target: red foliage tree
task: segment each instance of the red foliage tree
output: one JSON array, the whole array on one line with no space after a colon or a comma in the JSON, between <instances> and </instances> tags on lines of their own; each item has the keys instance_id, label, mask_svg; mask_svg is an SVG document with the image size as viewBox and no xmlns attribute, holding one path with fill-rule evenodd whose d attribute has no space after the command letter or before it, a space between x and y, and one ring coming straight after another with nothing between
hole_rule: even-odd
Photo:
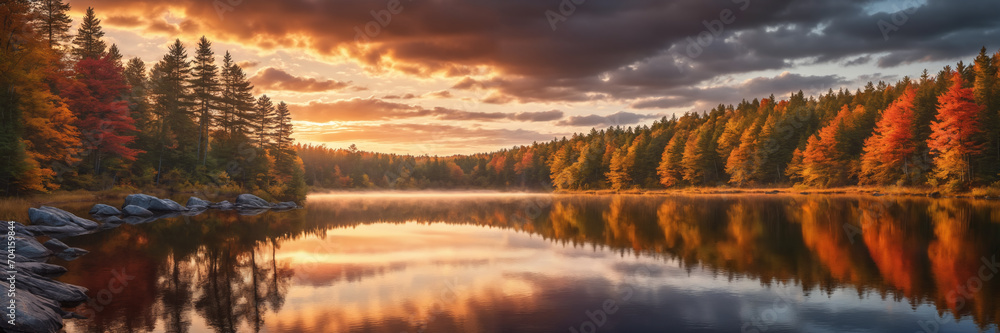
<instances>
[{"instance_id":1,"label":"red foliage tree","mask_svg":"<svg viewBox=\"0 0 1000 333\"><path fill-rule=\"evenodd\" d=\"M860 182L871 184L889 184L894 183L909 172L907 160L911 158L915 150L913 140L914 136L911 125L913 117L914 102L916 95L915 88L909 88L884 111L881 119L876 126L875 133L865 141L864 150L861 163Z\"/></svg>"},{"instance_id":2,"label":"red foliage tree","mask_svg":"<svg viewBox=\"0 0 1000 333\"><path fill-rule=\"evenodd\" d=\"M127 103L121 99L122 94L129 88L122 74L123 68L115 64L109 56L96 59L84 59L76 63L74 70L76 74L76 80L67 82L62 91L67 103L78 119L77 125L81 133L84 147L89 153L87 158L94 163L94 174L100 173L102 159L106 157L118 157L132 162L141 151L128 147L135 137L127 134L135 130L134 121L131 117Z\"/></svg>"},{"instance_id":3,"label":"red foliage tree","mask_svg":"<svg viewBox=\"0 0 1000 333\"><path fill-rule=\"evenodd\" d=\"M972 88L965 88L965 80L959 72L953 72L950 87L944 94L938 97L939 106L935 121L930 124L932 132L927 143L934 155L934 177L938 180L945 181L954 186L971 181L971 170L970 157L980 153L984 144L975 140L981 131L977 117L983 106L976 104Z\"/></svg>"}]
</instances>

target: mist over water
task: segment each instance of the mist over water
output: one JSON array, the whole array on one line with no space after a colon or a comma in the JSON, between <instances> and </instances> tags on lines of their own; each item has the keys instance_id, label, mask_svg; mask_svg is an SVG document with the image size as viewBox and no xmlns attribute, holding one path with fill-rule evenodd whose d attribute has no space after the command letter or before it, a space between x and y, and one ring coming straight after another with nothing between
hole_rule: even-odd
<instances>
[{"instance_id":1,"label":"mist over water","mask_svg":"<svg viewBox=\"0 0 1000 333\"><path fill-rule=\"evenodd\" d=\"M577 195L470 192L379 192L311 194L305 209L248 216L220 211L138 225L126 225L110 231L66 240L69 245L91 250L91 254L64 264L70 272L59 279L89 288L91 297L97 297L117 272L134 276L125 288L96 302L92 319L68 321L68 332L230 332L689 332L842 332L995 331L1000 320L1000 280L979 275L992 269L987 263L1000 252L1000 203L993 201L881 197L774 195L701 195L697 196Z\"/></svg>"}]
</instances>

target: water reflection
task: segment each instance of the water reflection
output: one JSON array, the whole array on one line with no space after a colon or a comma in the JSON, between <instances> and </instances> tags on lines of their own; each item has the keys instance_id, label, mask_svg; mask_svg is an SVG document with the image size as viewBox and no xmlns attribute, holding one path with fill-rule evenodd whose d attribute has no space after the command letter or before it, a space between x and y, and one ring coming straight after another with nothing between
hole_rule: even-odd
<instances>
[{"instance_id":1,"label":"water reflection","mask_svg":"<svg viewBox=\"0 0 1000 333\"><path fill-rule=\"evenodd\" d=\"M1000 320L1000 279L989 261L1000 253L1000 202L945 199L782 196L570 196L518 195L354 197L311 195L306 209L250 216L217 211L115 229L66 241L92 253L65 264L70 272L60 280L88 287L93 301L80 309L92 319L70 321L69 332L327 332L588 331L588 324L603 331L870 331L914 332L926 327L942 332L994 328ZM127 281L124 287L112 289L110 281Z\"/></svg>"}]
</instances>

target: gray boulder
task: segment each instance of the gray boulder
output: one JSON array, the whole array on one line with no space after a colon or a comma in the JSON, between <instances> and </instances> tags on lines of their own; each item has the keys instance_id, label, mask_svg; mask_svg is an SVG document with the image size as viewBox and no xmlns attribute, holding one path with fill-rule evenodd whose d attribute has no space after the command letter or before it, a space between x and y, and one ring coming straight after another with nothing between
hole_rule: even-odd
<instances>
[{"instance_id":1,"label":"gray boulder","mask_svg":"<svg viewBox=\"0 0 1000 333\"><path fill-rule=\"evenodd\" d=\"M206 208L210 206L211 202L195 197L191 196L188 200L186 204L187 209L202 208Z\"/></svg>"},{"instance_id":2,"label":"gray boulder","mask_svg":"<svg viewBox=\"0 0 1000 333\"><path fill-rule=\"evenodd\" d=\"M152 211L184 211L188 209L176 202L168 199L162 199L144 194L134 194L126 196L124 206L134 205Z\"/></svg>"},{"instance_id":3,"label":"gray boulder","mask_svg":"<svg viewBox=\"0 0 1000 333\"><path fill-rule=\"evenodd\" d=\"M52 255L54 253L40 243L33 237L13 236L15 253L34 260L42 261Z\"/></svg>"},{"instance_id":4,"label":"gray boulder","mask_svg":"<svg viewBox=\"0 0 1000 333\"><path fill-rule=\"evenodd\" d=\"M18 222L14 221L8 221L8 223L7 228L8 226L9 228L12 223L14 227L14 231L16 235L20 235L28 237L36 237L35 233L27 229L26 226Z\"/></svg>"},{"instance_id":5,"label":"gray boulder","mask_svg":"<svg viewBox=\"0 0 1000 333\"><path fill-rule=\"evenodd\" d=\"M36 296L53 300L59 303L68 304L83 302L88 300L86 293L88 289L80 286L72 285L51 279L34 273L19 267L17 270L18 276L15 286L18 290L23 290Z\"/></svg>"},{"instance_id":6,"label":"gray boulder","mask_svg":"<svg viewBox=\"0 0 1000 333\"><path fill-rule=\"evenodd\" d=\"M70 248L70 247L61 241L57 239L50 239L43 244L44 247L52 251L53 252L60 252Z\"/></svg>"},{"instance_id":7,"label":"gray boulder","mask_svg":"<svg viewBox=\"0 0 1000 333\"><path fill-rule=\"evenodd\" d=\"M132 205L128 205L123 208L123 214L130 217L134 216L141 217L150 217L154 215L154 213L147 209L140 206Z\"/></svg>"},{"instance_id":8,"label":"gray boulder","mask_svg":"<svg viewBox=\"0 0 1000 333\"><path fill-rule=\"evenodd\" d=\"M60 241L56 239L51 239L43 244L46 248L52 251L56 257L67 261L71 261L76 259L90 252L83 249L71 247Z\"/></svg>"},{"instance_id":9,"label":"gray boulder","mask_svg":"<svg viewBox=\"0 0 1000 333\"><path fill-rule=\"evenodd\" d=\"M16 294L17 304L15 311L15 315L17 319L11 322L6 320L0 320L0 329L6 332L56 332L63 328L63 317L66 312L60 308L60 304L53 300L40 297L20 290L19 286L15 284L18 293ZM0 287L4 290L8 290L10 286L6 281L0 283Z\"/></svg>"},{"instance_id":10,"label":"gray boulder","mask_svg":"<svg viewBox=\"0 0 1000 333\"><path fill-rule=\"evenodd\" d=\"M235 204L236 208L243 209L271 209L271 204L267 201L261 198L251 194L242 194L237 197Z\"/></svg>"},{"instance_id":11,"label":"gray boulder","mask_svg":"<svg viewBox=\"0 0 1000 333\"><path fill-rule=\"evenodd\" d=\"M72 261L80 257L89 253L89 251L82 249L73 247L75 248L69 248L64 250L60 252L55 252L55 256L63 260Z\"/></svg>"},{"instance_id":12,"label":"gray boulder","mask_svg":"<svg viewBox=\"0 0 1000 333\"><path fill-rule=\"evenodd\" d=\"M120 217L116 216L109 216L101 219L101 221L105 224L103 225L116 224L120 224L124 222Z\"/></svg>"},{"instance_id":13,"label":"gray boulder","mask_svg":"<svg viewBox=\"0 0 1000 333\"><path fill-rule=\"evenodd\" d=\"M104 204L96 204L88 213L92 215L105 216L120 215L121 213L117 208Z\"/></svg>"},{"instance_id":14,"label":"gray boulder","mask_svg":"<svg viewBox=\"0 0 1000 333\"><path fill-rule=\"evenodd\" d=\"M65 267L46 263L36 262L26 262L22 263L18 263L19 267L41 276L50 277L50 278L60 276L64 274L68 271Z\"/></svg>"},{"instance_id":15,"label":"gray boulder","mask_svg":"<svg viewBox=\"0 0 1000 333\"><path fill-rule=\"evenodd\" d=\"M288 202L282 202L274 204L273 204L272 208L281 210L298 208L296 203L291 201L286 201Z\"/></svg>"},{"instance_id":16,"label":"gray boulder","mask_svg":"<svg viewBox=\"0 0 1000 333\"><path fill-rule=\"evenodd\" d=\"M88 230L95 229L99 226L97 222L82 218L60 209L53 207L43 206L39 208L29 208L29 219L33 225L48 226L55 226L55 227L72 225Z\"/></svg>"},{"instance_id":17,"label":"gray boulder","mask_svg":"<svg viewBox=\"0 0 1000 333\"><path fill-rule=\"evenodd\" d=\"M55 238L63 238L77 236L84 234L90 233L91 231L75 225L53 226L35 225L24 226L24 229L36 235L43 235Z\"/></svg>"},{"instance_id":18,"label":"gray boulder","mask_svg":"<svg viewBox=\"0 0 1000 333\"><path fill-rule=\"evenodd\" d=\"M230 210L236 208L233 204L228 201L224 201L216 203L210 205L210 208L214 209L225 210Z\"/></svg>"}]
</instances>

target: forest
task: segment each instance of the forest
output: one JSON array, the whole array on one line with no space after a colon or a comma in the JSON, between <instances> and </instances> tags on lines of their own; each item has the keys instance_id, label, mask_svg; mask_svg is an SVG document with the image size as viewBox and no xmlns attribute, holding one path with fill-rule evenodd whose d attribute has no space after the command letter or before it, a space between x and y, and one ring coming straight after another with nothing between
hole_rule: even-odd
<instances>
[{"instance_id":1,"label":"forest","mask_svg":"<svg viewBox=\"0 0 1000 333\"><path fill-rule=\"evenodd\" d=\"M256 96L248 76L227 51L219 61L208 38L198 40L190 57L184 43L177 39L150 69L140 58L124 60L117 45L105 45L100 21L90 7L75 34L70 34L69 5L60 0L14 0L1 7L3 20L0 24L0 157L0 195L12 196L68 190L140 189L162 187L181 190L200 186L263 192L277 198L303 198L308 189L412 189L463 188L553 190L621 190L699 187L802 187L885 186L930 187L958 193L976 187L1000 187L1000 52L990 55L984 47L970 65L961 61L932 75L926 71L918 78L905 77L895 83L870 83L853 91L842 89L808 97L801 91L780 99L773 95L657 120L651 124L624 128L616 126L487 153L447 156L418 156L360 151L354 145L344 148L294 143L290 107L265 95Z\"/></svg>"},{"instance_id":2,"label":"forest","mask_svg":"<svg viewBox=\"0 0 1000 333\"><path fill-rule=\"evenodd\" d=\"M905 77L895 83L871 82L855 91L830 89L825 95L807 97L800 91L782 99L771 96L742 101L736 105L720 105L705 112L666 117L647 125L623 128L619 126L488 153L445 157L394 155L359 151L353 146L343 150L311 145L296 145L304 164L306 183L319 188L498 188L503 189L620 190L698 187L786 187L828 188L859 185L938 188L950 192L966 191L973 187L997 187L1000 170L1000 86L998 80L1000 52L989 55L984 47L970 66L961 61L932 75L925 70L918 79Z\"/></svg>"},{"instance_id":3,"label":"forest","mask_svg":"<svg viewBox=\"0 0 1000 333\"><path fill-rule=\"evenodd\" d=\"M116 188L129 190L162 187L180 189L202 186L263 192L274 198L302 199L306 191L302 164L294 149L293 130L288 105L264 95L256 96L246 73L227 51L219 63L210 41L202 36L189 58L187 47L177 39L158 62L149 68L139 57L125 60L118 46L105 44L101 21L89 7L75 34L71 34L70 6L60 0L11 0L0 7L0 157L0 195L12 196L51 192L55 190L102 190Z\"/></svg>"}]
</instances>

